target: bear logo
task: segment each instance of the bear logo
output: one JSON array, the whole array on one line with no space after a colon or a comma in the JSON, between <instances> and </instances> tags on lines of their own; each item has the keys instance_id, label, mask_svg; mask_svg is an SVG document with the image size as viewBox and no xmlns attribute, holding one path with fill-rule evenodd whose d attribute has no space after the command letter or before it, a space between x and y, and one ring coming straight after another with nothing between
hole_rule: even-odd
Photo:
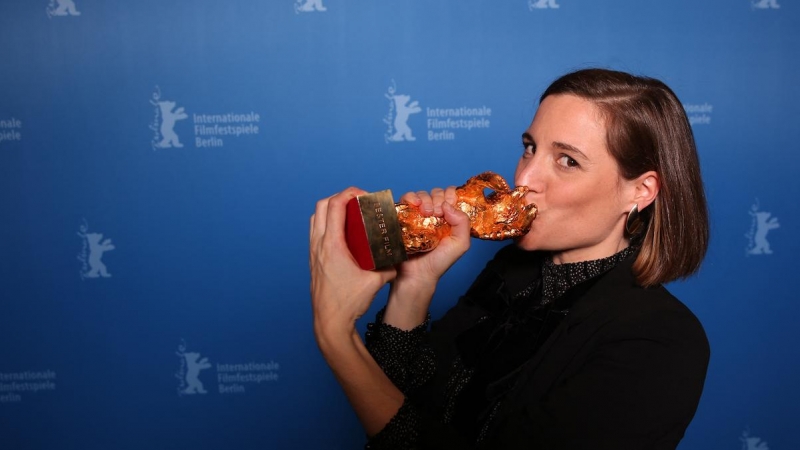
<instances>
[{"instance_id":1,"label":"bear logo","mask_svg":"<svg viewBox=\"0 0 800 450\"><path fill-rule=\"evenodd\" d=\"M84 250L78 259L84 262L84 267L81 273L81 278L96 278L100 277L107 278L111 277L107 270L106 266L102 261L103 254L107 251L114 250L115 246L111 243L111 239L102 240L104 234L98 233L86 233L88 227L84 226L78 234L84 239Z\"/></svg>"},{"instance_id":2,"label":"bear logo","mask_svg":"<svg viewBox=\"0 0 800 450\"><path fill-rule=\"evenodd\" d=\"M314 11L323 12L328 9L322 5L322 0L296 0L294 7L296 13L298 14L301 12L312 12Z\"/></svg>"},{"instance_id":3,"label":"bear logo","mask_svg":"<svg viewBox=\"0 0 800 450\"><path fill-rule=\"evenodd\" d=\"M528 2L529 10L540 9L545 9L549 8L556 9L560 7L555 0L529 0Z\"/></svg>"},{"instance_id":4,"label":"bear logo","mask_svg":"<svg viewBox=\"0 0 800 450\"><path fill-rule=\"evenodd\" d=\"M183 107L173 110L177 104L172 101L159 101L157 102L161 115L161 122L159 130L162 140L154 145L159 148L168 148L173 147L180 148L184 145L180 143L178 135L175 133L174 128L176 121L188 118L188 116L184 111Z\"/></svg>"},{"instance_id":5,"label":"bear logo","mask_svg":"<svg viewBox=\"0 0 800 450\"><path fill-rule=\"evenodd\" d=\"M78 16L81 14L76 8L75 2L72 0L51 0L46 10L49 17L58 16Z\"/></svg>"},{"instance_id":6,"label":"bear logo","mask_svg":"<svg viewBox=\"0 0 800 450\"><path fill-rule=\"evenodd\" d=\"M182 393L185 394L206 394L207 392L199 378L200 371L212 367L207 358L205 357L200 360L200 354L196 352L185 352L183 356L187 365L186 368L185 380L186 386Z\"/></svg>"},{"instance_id":7,"label":"bear logo","mask_svg":"<svg viewBox=\"0 0 800 450\"><path fill-rule=\"evenodd\" d=\"M752 0L751 5L753 9L779 9L781 5L778 5L776 0Z\"/></svg>"},{"instance_id":8,"label":"bear logo","mask_svg":"<svg viewBox=\"0 0 800 450\"><path fill-rule=\"evenodd\" d=\"M412 136L412 131L407 122L411 114L419 113L421 110L416 100L409 104L410 96L408 95L397 94L390 96L394 102L395 114L393 123L395 132L388 140L392 142L413 141L417 140Z\"/></svg>"},{"instance_id":9,"label":"bear logo","mask_svg":"<svg viewBox=\"0 0 800 450\"><path fill-rule=\"evenodd\" d=\"M780 227L777 217L771 217L771 212L759 211L758 200L752 206L749 212L752 218L751 231L745 235L750 242L746 253L749 255L772 254L773 252L767 239L767 234L772 230Z\"/></svg>"},{"instance_id":10,"label":"bear logo","mask_svg":"<svg viewBox=\"0 0 800 450\"><path fill-rule=\"evenodd\" d=\"M742 450L769 450L768 443L764 441L759 437L751 436L749 430L745 430L739 438L742 443Z\"/></svg>"}]
</instances>

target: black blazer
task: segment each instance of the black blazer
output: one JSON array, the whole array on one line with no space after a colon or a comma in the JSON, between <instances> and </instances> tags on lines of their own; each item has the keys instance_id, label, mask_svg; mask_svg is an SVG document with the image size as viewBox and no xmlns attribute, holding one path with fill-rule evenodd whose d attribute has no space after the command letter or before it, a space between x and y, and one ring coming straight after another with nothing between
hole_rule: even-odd
<instances>
[{"instance_id":1,"label":"black blazer","mask_svg":"<svg viewBox=\"0 0 800 450\"><path fill-rule=\"evenodd\" d=\"M645 289L637 284L631 271L632 256L580 292L570 311L536 353L515 372L510 390L506 389L481 448L494 449L675 449L696 410L704 383L709 357L709 345L701 325L691 311L661 286ZM530 273L539 273L542 256L510 246L500 251L478 278L469 292L440 320L432 324L430 343L437 355L439 386L446 382L448 364L458 351L455 343L459 335L473 326L495 306L487 303L498 299L475 298L469 294L488 279L501 279L496 291L503 296L513 295L530 283ZM450 428L434 420L423 420L418 440L419 448L474 448L476 444L466 441Z\"/></svg>"}]
</instances>

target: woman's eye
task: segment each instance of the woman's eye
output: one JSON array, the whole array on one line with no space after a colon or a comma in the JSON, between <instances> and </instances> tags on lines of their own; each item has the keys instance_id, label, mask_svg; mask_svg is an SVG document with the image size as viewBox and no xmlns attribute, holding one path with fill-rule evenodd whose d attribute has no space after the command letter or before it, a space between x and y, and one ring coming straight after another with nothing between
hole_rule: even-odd
<instances>
[{"instance_id":1,"label":"woman's eye","mask_svg":"<svg viewBox=\"0 0 800 450\"><path fill-rule=\"evenodd\" d=\"M524 155L529 156L534 154L535 152L535 145L531 143L523 143L523 151Z\"/></svg>"},{"instance_id":2,"label":"woman's eye","mask_svg":"<svg viewBox=\"0 0 800 450\"><path fill-rule=\"evenodd\" d=\"M579 165L576 160L573 159L566 155L561 155L557 161L561 166L569 168L578 167Z\"/></svg>"}]
</instances>

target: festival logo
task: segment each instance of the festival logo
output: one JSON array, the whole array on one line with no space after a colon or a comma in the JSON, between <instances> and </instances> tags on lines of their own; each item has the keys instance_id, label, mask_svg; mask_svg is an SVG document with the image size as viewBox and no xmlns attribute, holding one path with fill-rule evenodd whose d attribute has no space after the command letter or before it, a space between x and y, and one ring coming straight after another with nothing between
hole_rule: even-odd
<instances>
[{"instance_id":1,"label":"festival logo","mask_svg":"<svg viewBox=\"0 0 800 450\"><path fill-rule=\"evenodd\" d=\"M253 111L247 112L203 113L192 113L191 118L193 126L195 148L215 148L222 147L233 138L237 139L244 136L253 136L259 134L260 114ZM153 133L151 144L152 149L179 148L185 147L175 130L176 122L189 118L183 107L178 107L175 101L163 100L160 88L156 86L149 102L153 105L154 117L149 127Z\"/></svg>"},{"instance_id":2,"label":"festival logo","mask_svg":"<svg viewBox=\"0 0 800 450\"><path fill-rule=\"evenodd\" d=\"M77 258L82 264L80 274L82 279L89 278L96 278L100 277L107 278L111 277L106 266L102 261L103 254L107 251L114 250L115 246L111 243L111 239L107 239L103 240L103 234L94 232L89 232L88 224L84 218L77 235L83 239L82 248Z\"/></svg>"},{"instance_id":3,"label":"festival logo","mask_svg":"<svg viewBox=\"0 0 800 450\"><path fill-rule=\"evenodd\" d=\"M201 371L212 367L206 357L201 358L199 353L195 352L186 352L186 343L182 340L176 353L180 361L179 371L174 375L179 379L178 395L183 395L206 394L203 383L200 381L199 376Z\"/></svg>"},{"instance_id":4,"label":"festival logo","mask_svg":"<svg viewBox=\"0 0 800 450\"><path fill-rule=\"evenodd\" d=\"M754 436L750 436L750 432L749 427L744 430L739 438L742 443L741 450L769 450L768 443L760 438Z\"/></svg>"},{"instance_id":5,"label":"festival logo","mask_svg":"<svg viewBox=\"0 0 800 450\"><path fill-rule=\"evenodd\" d=\"M556 2L556 0L528 0L528 6L530 11L537 9L556 9L560 7Z\"/></svg>"},{"instance_id":6,"label":"festival logo","mask_svg":"<svg viewBox=\"0 0 800 450\"><path fill-rule=\"evenodd\" d=\"M54 391L56 388L56 373L51 370L46 370L42 371L30 371L7 373L0 372L0 403L16 403L23 401L23 394L44 392L45 391Z\"/></svg>"},{"instance_id":7,"label":"festival logo","mask_svg":"<svg viewBox=\"0 0 800 450\"><path fill-rule=\"evenodd\" d=\"M74 0L50 0L50 1L46 9L46 13L50 19L54 16L79 16L81 13L77 9Z\"/></svg>"},{"instance_id":8,"label":"festival logo","mask_svg":"<svg viewBox=\"0 0 800 450\"><path fill-rule=\"evenodd\" d=\"M319 12L323 12L328 9L322 5L322 0L296 0L294 4L294 9L297 15L303 12L312 12L316 11Z\"/></svg>"},{"instance_id":9,"label":"festival logo","mask_svg":"<svg viewBox=\"0 0 800 450\"><path fill-rule=\"evenodd\" d=\"M776 0L751 0L751 5L752 9L779 9L781 5L778 5Z\"/></svg>"},{"instance_id":10,"label":"festival logo","mask_svg":"<svg viewBox=\"0 0 800 450\"><path fill-rule=\"evenodd\" d=\"M460 105L447 107L429 106L424 107L428 141L451 141L456 139L457 135L465 131L469 132L480 129L486 129L490 127L491 108L484 105L478 106L464 106ZM388 112L383 121L386 125L386 131L384 135L385 142L392 142L415 141L416 137L413 134L408 122L411 115L424 111L417 101L411 101L410 95L398 94L395 82L393 79L392 83L384 97L389 100Z\"/></svg>"},{"instance_id":11,"label":"festival logo","mask_svg":"<svg viewBox=\"0 0 800 450\"><path fill-rule=\"evenodd\" d=\"M772 217L770 212L760 211L760 206L757 198L749 212L751 219L751 226L749 231L745 234L748 244L746 251L746 255L753 255L772 254L773 252L767 239L767 234L772 230L780 227L777 217Z\"/></svg>"},{"instance_id":12,"label":"festival logo","mask_svg":"<svg viewBox=\"0 0 800 450\"><path fill-rule=\"evenodd\" d=\"M384 95L389 101L389 111L383 121L387 126L387 130L385 136L385 142L415 141L417 139L412 135L412 131L408 123L409 115L421 112L420 108L417 101L410 102L410 95L398 94L394 79L392 84Z\"/></svg>"},{"instance_id":13,"label":"festival logo","mask_svg":"<svg viewBox=\"0 0 800 450\"><path fill-rule=\"evenodd\" d=\"M176 352L179 359L179 368L175 375L179 382L177 390L179 396L212 393L216 390L220 394L243 394L264 383L273 383L278 381L280 365L274 361L265 362L221 363L211 364L207 357L203 357L200 353L187 351L186 341L182 340ZM217 374L209 381L209 376L204 376L201 372L208 369ZM201 380L201 375L206 381L205 385Z\"/></svg>"},{"instance_id":14,"label":"festival logo","mask_svg":"<svg viewBox=\"0 0 800 450\"><path fill-rule=\"evenodd\" d=\"M156 85L156 89L152 95L150 102L154 107L154 119L149 128L155 133L151 145L154 151L157 148L169 148L174 147L179 148L183 147L174 129L176 122L188 118L183 107L176 108L176 102L161 99L161 93L160 88Z\"/></svg>"},{"instance_id":15,"label":"festival logo","mask_svg":"<svg viewBox=\"0 0 800 450\"><path fill-rule=\"evenodd\" d=\"M8 119L0 119L0 144L3 144L4 142L17 141L21 141L21 137L22 124L20 120L12 117Z\"/></svg>"},{"instance_id":16,"label":"festival logo","mask_svg":"<svg viewBox=\"0 0 800 450\"><path fill-rule=\"evenodd\" d=\"M701 104L682 104L689 121L692 126L699 125L709 125L711 121L713 109L713 105L706 102Z\"/></svg>"}]
</instances>

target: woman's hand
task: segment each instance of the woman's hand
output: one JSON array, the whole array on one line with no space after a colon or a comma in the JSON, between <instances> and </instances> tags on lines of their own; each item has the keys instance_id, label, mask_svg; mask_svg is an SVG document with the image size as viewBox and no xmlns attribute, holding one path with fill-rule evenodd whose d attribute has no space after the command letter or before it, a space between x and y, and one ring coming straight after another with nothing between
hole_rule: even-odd
<instances>
[{"instance_id":1,"label":"woman's hand","mask_svg":"<svg viewBox=\"0 0 800 450\"><path fill-rule=\"evenodd\" d=\"M398 266L398 279L413 279L417 282L436 283L441 276L470 248L469 219L463 212L452 207L457 202L456 188L452 186L446 189L436 188L429 193L425 191L404 194L401 201L418 207L423 214L429 216L443 217L451 226L451 234L444 238L434 250L426 253L414 255L407 261Z\"/></svg>"},{"instance_id":2,"label":"woman's hand","mask_svg":"<svg viewBox=\"0 0 800 450\"><path fill-rule=\"evenodd\" d=\"M441 277L470 247L470 224L467 215L453 207L457 200L456 187L450 187L445 190L439 188L433 189L430 193L423 191L404 194L401 201L418 207L424 215L443 217L451 226L450 235L443 238L436 248L426 253L411 255L409 260L397 266L397 275L392 285L384 318L384 322L402 329L410 329L420 324L425 319L436 285Z\"/></svg>"},{"instance_id":3,"label":"woman's hand","mask_svg":"<svg viewBox=\"0 0 800 450\"><path fill-rule=\"evenodd\" d=\"M344 191L331 197L319 201L310 221L310 252L311 294L315 333L319 341L327 337L339 338L351 335L354 331L355 321L367 311L374 297L384 284L395 278L397 272L394 268L372 271L361 270L346 245L345 236L345 226L346 206L349 200L366 192L356 188L349 188Z\"/></svg>"}]
</instances>

